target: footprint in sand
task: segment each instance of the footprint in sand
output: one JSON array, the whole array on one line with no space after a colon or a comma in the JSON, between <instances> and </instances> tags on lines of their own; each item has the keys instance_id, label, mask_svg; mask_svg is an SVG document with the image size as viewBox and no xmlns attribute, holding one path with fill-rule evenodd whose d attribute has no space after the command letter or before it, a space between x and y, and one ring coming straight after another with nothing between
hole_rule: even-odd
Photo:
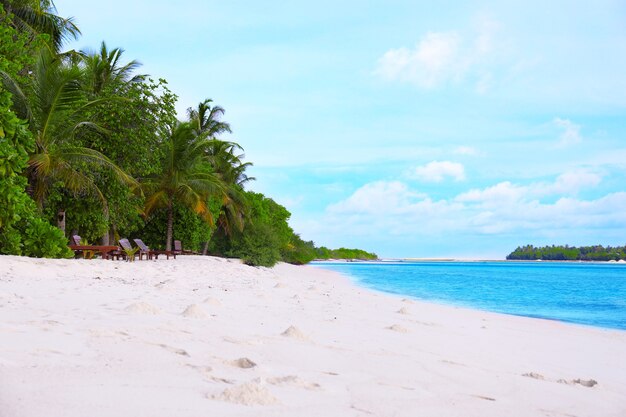
<instances>
[{"instance_id":1,"label":"footprint in sand","mask_svg":"<svg viewBox=\"0 0 626 417\"><path fill-rule=\"evenodd\" d=\"M288 327L285 331L280 334L283 336L288 337L304 341L310 341L310 339L302 332L297 328L293 326Z\"/></svg>"},{"instance_id":2,"label":"footprint in sand","mask_svg":"<svg viewBox=\"0 0 626 417\"><path fill-rule=\"evenodd\" d=\"M400 308L397 312L399 314L405 315L409 315L410 313L408 309L404 307Z\"/></svg>"},{"instance_id":3,"label":"footprint in sand","mask_svg":"<svg viewBox=\"0 0 626 417\"><path fill-rule=\"evenodd\" d=\"M199 306L197 304L193 304L191 305L190 305L181 313L184 317L201 319L203 318L207 318L208 316L204 310Z\"/></svg>"},{"instance_id":4,"label":"footprint in sand","mask_svg":"<svg viewBox=\"0 0 626 417\"><path fill-rule=\"evenodd\" d=\"M160 309L148 303L144 302L138 302L130 305L125 308L126 313L127 312L143 314L149 314L154 315L160 313Z\"/></svg>"},{"instance_id":5,"label":"footprint in sand","mask_svg":"<svg viewBox=\"0 0 626 417\"><path fill-rule=\"evenodd\" d=\"M403 333L407 333L409 332L408 329L396 324L395 324L385 328L387 329L398 332Z\"/></svg>"},{"instance_id":6,"label":"footprint in sand","mask_svg":"<svg viewBox=\"0 0 626 417\"><path fill-rule=\"evenodd\" d=\"M559 379L555 382L562 384L573 385L581 385L585 387L593 387L599 383L596 380L592 379L587 380L581 379L567 380L563 379ZM543 375L533 372L525 373L521 375L527 377L539 380L547 380Z\"/></svg>"},{"instance_id":7,"label":"footprint in sand","mask_svg":"<svg viewBox=\"0 0 626 417\"><path fill-rule=\"evenodd\" d=\"M222 305L222 304L218 299L211 297L207 297L203 302L203 303L218 307Z\"/></svg>"},{"instance_id":8,"label":"footprint in sand","mask_svg":"<svg viewBox=\"0 0 626 417\"><path fill-rule=\"evenodd\" d=\"M274 285L274 288L287 288L287 285L286 285L282 283L276 283L278 284Z\"/></svg>"},{"instance_id":9,"label":"footprint in sand","mask_svg":"<svg viewBox=\"0 0 626 417\"><path fill-rule=\"evenodd\" d=\"M280 404L279 400L271 394L269 390L258 382L253 381L242 384L226 389L222 393L215 395L206 395L210 399L219 400L227 402L249 406L258 405L275 405Z\"/></svg>"},{"instance_id":10,"label":"footprint in sand","mask_svg":"<svg viewBox=\"0 0 626 417\"><path fill-rule=\"evenodd\" d=\"M568 381L564 379L560 379L556 381L559 383L570 385L582 385L582 386L591 388L598 384L599 383L595 380L591 379L588 380L576 379L569 381Z\"/></svg>"},{"instance_id":11,"label":"footprint in sand","mask_svg":"<svg viewBox=\"0 0 626 417\"><path fill-rule=\"evenodd\" d=\"M228 362L231 366L237 367L243 369L249 369L257 366L257 364L248 358L243 357L232 361Z\"/></svg>"},{"instance_id":12,"label":"footprint in sand","mask_svg":"<svg viewBox=\"0 0 626 417\"><path fill-rule=\"evenodd\" d=\"M267 377L266 382L272 385L279 386L289 386L306 389L307 390L320 390L321 386L316 383L308 382L295 375L288 375L288 376L268 378Z\"/></svg>"},{"instance_id":13,"label":"footprint in sand","mask_svg":"<svg viewBox=\"0 0 626 417\"><path fill-rule=\"evenodd\" d=\"M183 349L176 348L165 344L158 344L156 345L165 349L170 352L174 353L178 355L185 356L191 356Z\"/></svg>"}]
</instances>

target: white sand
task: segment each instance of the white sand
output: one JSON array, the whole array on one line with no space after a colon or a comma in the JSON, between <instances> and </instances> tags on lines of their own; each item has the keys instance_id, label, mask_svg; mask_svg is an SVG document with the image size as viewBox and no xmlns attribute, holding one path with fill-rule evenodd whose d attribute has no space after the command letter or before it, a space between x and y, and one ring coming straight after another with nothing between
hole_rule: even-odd
<instances>
[{"instance_id":1,"label":"white sand","mask_svg":"<svg viewBox=\"0 0 626 417\"><path fill-rule=\"evenodd\" d=\"M177 260L135 261L40 260L0 256L0 417L55 417L340 416L527 417L531 416L626 417L626 332L601 329L429 304L361 289L337 274L310 267L280 265L273 269L251 268L230 260L182 255Z\"/></svg>"}]
</instances>

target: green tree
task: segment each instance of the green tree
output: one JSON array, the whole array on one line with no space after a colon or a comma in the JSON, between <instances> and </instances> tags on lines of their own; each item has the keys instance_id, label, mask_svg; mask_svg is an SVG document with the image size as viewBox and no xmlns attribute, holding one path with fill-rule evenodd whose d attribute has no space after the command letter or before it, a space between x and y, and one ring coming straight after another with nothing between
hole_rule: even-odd
<instances>
[{"instance_id":1,"label":"green tree","mask_svg":"<svg viewBox=\"0 0 626 417\"><path fill-rule=\"evenodd\" d=\"M52 226L40 217L34 201L26 194L26 179L22 174L27 166L28 154L34 147L34 140L23 121L18 119L11 109L11 94L0 85L0 250L0 254L7 254L46 257L68 257L73 255L67 247L67 241L60 230ZM30 55L25 43L19 34L9 24L0 28L0 72L12 75L17 78L17 73L28 63L27 59ZM11 18L4 13L0 5L0 18L4 23Z\"/></svg>"},{"instance_id":2,"label":"green tree","mask_svg":"<svg viewBox=\"0 0 626 417\"><path fill-rule=\"evenodd\" d=\"M27 173L30 192L39 206L43 207L48 193L56 183L60 183L70 192L76 194L87 193L98 196L103 204L105 215L107 211L106 202L101 192L88 172L90 166L96 165L105 167L113 172L119 180L131 185L135 183L133 179L105 156L96 150L77 145L76 137L87 131L94 131L104 134L103 128L85 117L87 110L99 104L99 101L87 101L80 84L81 69L74 65L65 65L61 58L53 54L46 48L42 48L38 56L25 94L15 81L5 72L0 72L4 86L13 94L13 108L21 119L26 120L35 140L35 146L30 154Z\"/></svg>"},{"instance_id":3,"label":"green tree","mask_svg":"<svg viewBox=\"0 0 626 417\"><path fill-rule=\"evenodd\" d=\"M76 39L80 31L71 18L63 18L57 15L53 2L50 0L0 0L0 3L6 11L14 16L11 23L14 28L21 32L28 34L31 39L35 38L40 34L46 34L54 51L59 51L64 41L70 39Z\"/></svg>"},{"instance_id":4,"label":"green tree","mask_svg":"<svg viewBox=\"0 0 626 417\"><path fill-rule=\"evenodd\" d=\"M187 206L208 222L214 222L208 201L211 196L225 196L223 183L211 170L211 166L205 151L207 145L205 137L196 135L190 123L182 123L177 124L166 132L163 142L163 151L164 157L158 174L144 180L143 185L147 196L145 206L145 212L148 216L154 209L165 208L167 212L166 250L171 250L172 246L174 215L174 204L178 203Z\"/></svg>"},{"instance_id":5,"label":"green tree","mask_svg":"<svg viewBox=\"0 0 626 417\"><path fill-rule=\"evenodd\" d=\"M104 40L100 47L99 53L87 51L83 51L82 64L84 67L84 87L92 99L101 97L108 90L120 94L124 92L129 83L144 81L146 75L134 75L133 73L141 64L137 61L133 60L123 65L121 63L121 58L124 50L120 48L108 49Z\"/></svg>"},{"instance_id":6,"label":"green tree","mask_svg":"<svg viewBox=\"0 0 626 417\"><path fill-rule=\"evenodd\" d=\"M187 110L189 122L197 135L205 135L210 138L216 138L221 134L225 132L231 133L230 125L220 120L225 111L221 106L211 106L212 99L205 99L203 102L199 103L197 108L188 108Z\"/></svg>"}]
</instances>

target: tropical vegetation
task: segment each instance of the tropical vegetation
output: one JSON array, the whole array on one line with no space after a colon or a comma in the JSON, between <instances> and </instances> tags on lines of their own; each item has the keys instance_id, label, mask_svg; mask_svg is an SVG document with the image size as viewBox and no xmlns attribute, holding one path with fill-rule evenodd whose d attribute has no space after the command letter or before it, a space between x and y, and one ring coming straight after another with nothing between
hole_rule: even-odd
<instances>
[{"instance_id":1,"label":"tropical vegetation","mask_svg":"<svg viewBox=\"0 0 626 417\"><path fill-rule=\"evenodd\" d=\"M121 237L141 237L150 247L170 250L174 239L183 241L185 248L208 254L242 258L247 264L270 266L280 260L302 265L316 258L355 258L370 259L376 256L360 250L316 248L313 242L302 240L289 225L290 212L270 198L245 188L255 179L246 173L252 164L246 161L242 146L221 136L233 133L230 124L224 121L225 109L208 98L188 110L185 120L178 120L175 108L178 99L164 80L138 73L140 62L125 59L123 48L111 48L103 41L97 50L63 51L65 41L79 37L80 31L72 19L58 16L51 0L0 0L0 253L41 257L71 257L66 236L77 234L89 242L115 243Z\"/></svg>"},{"instance_id":2,"label":"tropical vegetation","mask_svg":"<svg viewBox=\"0 0 626 417\"><path fill-rule=\"evenodd\" d=\"M616 247L598 245L590 246L574 247L566 245L564 246L553 246L535 247L532 245L527 245L522 247L518 247L505 258L509 260L538 260L561 261L609 261L626 260L626 246Z\"/></svg>"}]
</instances>

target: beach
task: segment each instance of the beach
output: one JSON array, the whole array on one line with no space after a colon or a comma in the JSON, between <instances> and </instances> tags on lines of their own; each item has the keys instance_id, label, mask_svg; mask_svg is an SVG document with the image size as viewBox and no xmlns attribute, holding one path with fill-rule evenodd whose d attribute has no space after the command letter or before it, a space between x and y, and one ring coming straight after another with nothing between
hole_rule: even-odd
<instances>
[{"instance_id":1,"label":"beach","mask_svg":"<svg viewBox=\"0 0 626 417\"><path fill-rule=\"evenodd\" d=\"M100 260L55 260L0 256L0 417L201 416L477 416L530 416L623 417L626 413L626 332L426 303L362 288L337 273L310 266L279 264L273 268L251 268L234 259L183 255L174 260L124 262Z\"/></svg>"}]
</instances>

